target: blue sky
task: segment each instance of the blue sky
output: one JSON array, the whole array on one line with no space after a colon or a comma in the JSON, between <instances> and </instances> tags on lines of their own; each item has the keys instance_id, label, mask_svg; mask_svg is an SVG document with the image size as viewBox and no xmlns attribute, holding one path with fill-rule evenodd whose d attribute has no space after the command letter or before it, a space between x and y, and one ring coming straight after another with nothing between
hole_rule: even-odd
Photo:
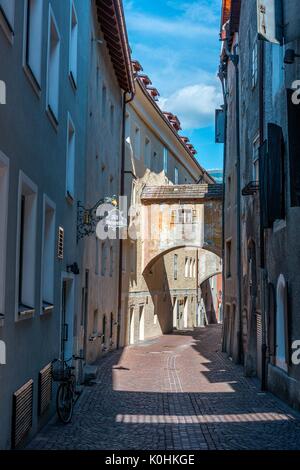
<instances>
[{"instance_id":1,"label":"blue sky","mask_svg":"<svg viewBox=\"0 0 300 470\"><path fill-rule=\"evenodd\" d=\"M177 114L182 124L183 129L181 134L189 137L197 150L200 163L207 169L222 168L223 152L223 146L214 142L214 110L222 104L221 88L217 76L220 48L220 43L218 39L220 22L221 0L124 0L124 5L130 45L132 49L132 57L140 61L144 69L161 95L159 103L162 109Z\"/></svg>"}]
</instances>

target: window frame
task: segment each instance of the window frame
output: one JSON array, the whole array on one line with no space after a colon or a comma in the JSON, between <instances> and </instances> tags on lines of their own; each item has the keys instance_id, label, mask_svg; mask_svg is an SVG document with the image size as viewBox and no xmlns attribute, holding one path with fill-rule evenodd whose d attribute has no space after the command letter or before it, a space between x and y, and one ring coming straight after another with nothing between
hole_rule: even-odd
<instances>
[{"instance_id":1,"label":"window frame","mask_svg":"<svg viewBox=\"0 0 300 470\"><path fill-rule=\"evenodd\" d=\"M56 244L56 205L45 193L43 196L43 209L42 232L41 257L41 296L40 305L41 303L41 308L40 312L43 314L52 312L54 306L55 288L55 262L56 254L55 256ZM52 245L51 250L53 255L52 257L51 266L52 274L51 278L52 286L52 292L51 299L49 298L46 300L44 297L44 274L45 248L45 232L46 214L47 206L53 214L52 227L51 226L52 234Z\"/></svg>"},{"instance_id":2,"label":"window frame","mask_svg":"<svg viewBox=\"0 0 300 470\"><path fill-rule=\"evenodd\" d=\"M1 321L4 320L5 311L6 285L6 276L7 256L7 252L8 222L8 207L10 162L6 155L0 151L0 179L1 183L0 190L0 215L3 222L0 226L0 316L0 327L1 325Z\"/></svg>"},{"instance_id":3,"label":"window frame","mask_svg":"<svg viewBox=\"0 0 300 470\"><path fill-rule=\"evenodd\" d=\"M36 266L37 244L37 217L38 195L38 187L21 169L19 173L18 194L17 225L16 250L16 268L15 291L15 320L18 321L24 319L33 317L35 313L36 293ZM30 195L34 195L34 200L32 204L32 216L33 220L32 227L32 238L30 241L34 248L34 252L32 256L30 265L31 273L27 276L27 280L32 282L31 289L31 293L26 295L31 295L31 302L21 302L25 299L20 298L20 289L25 286L20 287L20 268L23 268L24 259L21 260L21 242L22 244L21 235L22 200L24 189L29 192ZM27 304L33 304L31 305L25 305Z\"/></svg>"},{"instance_id":4,"label":"window frame","mask_svg":"<svg viewBox=\"0 0 300 470\"><path fill-rule=\"evenodd\" d=\"M60 73L61 51L61 38L59 30L55 16L53 11L51 5L49 5L48 24L48 35L47 58L47 75L46 98L46 111L53 125L57 129L59 121L59 111L60 81ZM57 37L57 41L59 44L58 60L57 85L57 110L54 110L49 98L50 96L50 64L51 42L51 27L53 23Z\"/></svg>"},{"instance_id":5,"label":"window frame","mask_svg":"<svg viewBox=\"0 0 300 470\"><path fill-rule=\"evenodd\" d=\"M24 3L24 36L23 59L23 68L35 92L36 92L39 97L41 93L42 83L42 66L43 44L43 25L44 3L41 4L39 30L39 39L40 43L39 58L39 72L38 77L30 63L29 53L30 51L30 4L31 0L26 0Z\"/></svg>"},{"instance_id":6,"label":"window frame","mask_svg":"<svg viewBox=\"0 0 300 470\"><path fill-rule=\"evenodd\" d=\"M10 4L11 3L13 2L12 9L12 17L10 18L7 11L5 9L2 4L2 1L0 0L0 26L1 24L3 30L9 41L13 42L15 27L15 17L16 1L14 0L9 0Z\"/></svg>"},{"instance_id":7,"label":"window frame","mask_svg":"<svg viewBox=\"0 0 300 470\"><path fill-rule=\"evenodd\" d=\"M75 199L75 190L76 186L75 181L76 171L76 129L72 117L68 111L67 120L67 133L66 156L66 180L65 195L67 200L71 203L73 203ZM73 186L71 189L69 186L70 180L69 182L69 177L70 159L72 162L72 182ZM70 145L71 141L70 136L70 127L72 130L72 139L74 139L73 146L73 153L70 157Z\"/></svg>"},{"instance_id":8,"label":"window frame","mask_svg":"<svg viewBox=\"0 0 300 470\"><path fill-rule=\"evenodd\" d=\"M70 21L69 44L69 78L74 89L77 90L78 80L78 27L79 29L78 22L78 17L75 5L74 0L70 0ZM73 33L74 28L76 28L76 33L74 51L76 47L75 62L73 64L72 57L74 60L73 53ZM75 18L75 27L74 24L74 16ZM75 68L75 70L72 69Z\"/></svg>"}]
</instances>

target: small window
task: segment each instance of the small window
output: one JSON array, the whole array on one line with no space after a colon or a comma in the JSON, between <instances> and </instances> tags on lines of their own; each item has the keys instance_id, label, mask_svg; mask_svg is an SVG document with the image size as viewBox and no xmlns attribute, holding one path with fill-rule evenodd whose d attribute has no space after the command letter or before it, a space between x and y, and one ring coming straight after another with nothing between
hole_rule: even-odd
<instances>
[{"instance_id":1,"label":"small window","mask_svg":"<svg viewBox=\"0 0 300 470\"><path fill-rule=\"evenodd\" d=\"M57 257L61 262L64 258L64 229L63 227L59 227L58 229L58 233L57 252Z\"/></svg>"},{"instance_id":2,"label":"small window","mask_svg":"<svg viewBox=\"0 0 300 470\"><path fill-rule=\"evenodd\" d=\"M145 141L144 158L144 163L146 168L151 169L151 144L150 139L146 137Z\"/></svg>"},{"instance_id":3,"label":"small window","mask_svg":"<svg viewBox=\"0 0 300 470\"><path fill-rule=\"evenodd\" d=\"M18 308L19 315L34 313L35 297L35 271L36 249L36 236L37 186L21 172L20 177L19 209L18 232Z\"/></svg>"},{"instance_id":4,"label":"small window","mask_svg":"<svg viewBox=\"0 0 300 470\"><path fill-rule=\"evenodd\" d=\"M53 307L54 299L54 270L55 248L55 205L44 195L44 211L43 230L42 275L42 307L44 313L49 311Z\"/></svg>"},{"instance_id":5,"label":"small window","mask_svg":"<svg viewBox=\"0 0 300 470\"><path fill-rule=\"evenodd\" d=\"M139 160L140 158L141 147L140 130L138 127L135 127L134 144L134 154L135 158Z\"/></svg>"},{"instance_id":6,"label":"small window","mask_svg":"<svg viewBox=\"0 0 300 470\"><path fill-rule=\"evenodd\" d=\"M136 269L136 251L135 244L133 243L131 243L130 250L130 254L131 272L132 274L135 273Z\"/></svg>"},{"instance_id":7,"label":"small window","mask_svg":"<svg viewBox=\"0 0 300 470\"><path fill-rule=\"evenodd\" d=\"M69 114L68 116L67 137L67 166L66 173L67 171L66 190L66 196L72 201L74 200L75 192L75 165L76 149L75 128L72 120Z\"/></svg>"},{"instance_id":8,"label":"small window","mask_svg":"<svg viewBox=\"0 0 300 470\"><path fill-rule=\"evenodd\" d=\"M251 74L252 86L253 90L256 86L258 81L258 43L256 39L252 50L252 72Z\"/></svg>"},{"instance_id":9,"label":"small window","mask_svg":"<svg viewBox=\"0 0 300 470\"><path fill-rule=\"evenodd\" d=\"M185 277L188 278L189 274L189 258L186 257L185 260Z\"/></svg>"},{"instance_id":10,"label":"small window","mask_svg":"<svg viewBox=\"0 0 300 470\"><path fill-rule=\"evenodd\" d=\"M179 183L179 171L177 167L175 167L174 174L174 181L175 185L178 185Z\"/></svg>"},{"instance_id":11,"label":"small window","mask_svg":"<svg viewBox=\"0 0 300 470\"><path fill-rule=\"evenodd\" d=\"M26 47L26 64L30 71L39 90L41 86L41 69L42 47L42 27L43 5L44 3L39 0L27 0L27 24Z\"/></svg>"},{"instance_id":12,"label":"small window","mask_svg":"<svg viewBox=\"0 0 300 470\"><path fill-rule=\"evenodd\" d=\"M52 12L50 7L49 20L48 47L48 82L47 86L48 96L48 109L52 118L53 118L56 124L58 121L59 97L59 83L60 61L60 37L55 19Z\"/></svg>"},{"instance_id":13,"label":"small window","mask_svg":"<svg viewBox=\"0 0 300 470\"><path fill-rule=\"evenodd\" d=\"M168 170L168 151L165 147L164 149L163 154L163 169L166 174L167 174Z\"/></svg>"},{"instance_id":14,"label":"small window","mask_svg":"<svg viewBox=\"0 0 300 470\"><path fill-rule=\"evenodd\" d=\"M74 3L72 0L71 4L71 8L70 29L70 50L69 52L70 56L69 60L70 62L69 67L69 71L72 82L76 89L77 83L77 65L78 43L78 21Z\"/></svg>"},{"instance_id":15,"label":"small window","mask_svg":"<svg viewBox=\"0 0 300 470\"><path fill-rule=\"evenodd\" d=\"M115 109L113 104L111 104L110 109L110 127L112 134L114 130L114 123Z\"/></svg>"},{"instance_id":16,"label":"small window","mask_svg":"<svg viewBox=\"0 0 300 470\"><path fill-rule=\"evenodd\" d=\"M0 11L2 15L7 26L12 33L14 29L14 25L15 5L15 0L0 0Z\"/></svg>"},{"instance_id":17,"label":"small window","mask_svg":"<svg viewBox=\"0 0 300 470\"><path fill-rule=\"evenodd\" d=\"M174 256L174 280L177 280L178 278L178 256L176 253Z\"/></svg>"},{"instance_id":18,"label":"small window","mask_svg":"<svg viewBox=\"0 0 300 470\"><path fill-rule=\"evenodd\" d=\"M232 244L231 240L227 240L229 241L226 241L226 260L225 258L226 264L226 276L227 278L231 278L231 258Z\"/></svg>"},{"instance_id":19,"label":"small window","mask_svg":"<svg viewBox=\"0 0 300 470\"><path fill-rule=\"evenodd\" d=\"M102 117L105 118L106 116L107 97L107 90L105 85L103 85L102 90Z\"/></svg>"},{"instance_id":20,"label":"small window","mask_svg":"<svg viewBox=\"0 0 300 470\"><path fill-rule=\"evenodd\" d=\"M95 337L98 333L98 310L96 310L98 309L94 310L93 321L93 334Z\"/></svg>"},{"instance_id":21,"label":"small window","mask_svg":"<svg viewBox=\"0 0 300 470\"><path fill-rule=\"evenodd\" d=\"M196 278L196 260L193 260L193 278Z\"/></svg>"},{"instance_id":22,"label":"small window","mask_svg":"<svg viewBox=\"0 0 300 470\"><path fill-rule=\"evenodd\" d=\"M102 321L102 343L105 344L106 342L106 315L104 315Z\"/></svg>"},{"instance_id":23,"label":"small window","mask_svg":"<svg viewBox=\"0 0 300 470\"><path fill-rule=\"evenodd\" d=\"M192 278L193 276L193 260L194 259L190 258L189 271L189 277Z\"/></svg>"}]
</instances>

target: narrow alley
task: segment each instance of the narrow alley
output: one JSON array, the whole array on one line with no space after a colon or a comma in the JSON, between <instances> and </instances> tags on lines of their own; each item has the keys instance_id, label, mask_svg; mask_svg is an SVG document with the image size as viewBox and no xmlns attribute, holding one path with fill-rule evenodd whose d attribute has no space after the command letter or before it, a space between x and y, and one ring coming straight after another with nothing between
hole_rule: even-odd
<instances>
[{"instance_id":1,"label":"narrow alley","mask_svg":"<svg viewBox=\"0 0 300 470\"><path fill-rule=\"evenodd\" d=\"M199 449L203 450L278 449L298 449L300 444L300 416L272 395L268 393L261 393L256 379L244 378L242 367L234 365L221 351L221 326L213 325L203 329L198 329L167 335L116 351L99 362L97 379L93 385L86 387L76 406L71 425L63 425L55 418L30 444L29 449L73 449L90 450L94 449L133 450L143 449L162 450Z\"/></svg>"}]
</instances>

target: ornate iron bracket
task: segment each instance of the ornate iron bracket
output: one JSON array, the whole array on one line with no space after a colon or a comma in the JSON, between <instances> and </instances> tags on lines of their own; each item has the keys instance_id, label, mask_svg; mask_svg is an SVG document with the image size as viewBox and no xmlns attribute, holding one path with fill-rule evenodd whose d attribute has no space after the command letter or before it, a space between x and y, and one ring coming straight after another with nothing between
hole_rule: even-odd
<instances>
[{"instance_id":1,"label":"ornate iron bracket","mask_svg":"<svg viewBox=\"0 0 300 470\"><path fill-rule=\"evenodd\" d=\"M98 207L102 204L110 204L117 208L118 202L117 196L111 196L113 197L108 197L101 199L91 208L87 208L82 205L81 201L78 201L77 206L77 242L84 237L93 235L96 231L96 226L100 219L97 216L97 211Z\"/></svg>"}]
</instances>

